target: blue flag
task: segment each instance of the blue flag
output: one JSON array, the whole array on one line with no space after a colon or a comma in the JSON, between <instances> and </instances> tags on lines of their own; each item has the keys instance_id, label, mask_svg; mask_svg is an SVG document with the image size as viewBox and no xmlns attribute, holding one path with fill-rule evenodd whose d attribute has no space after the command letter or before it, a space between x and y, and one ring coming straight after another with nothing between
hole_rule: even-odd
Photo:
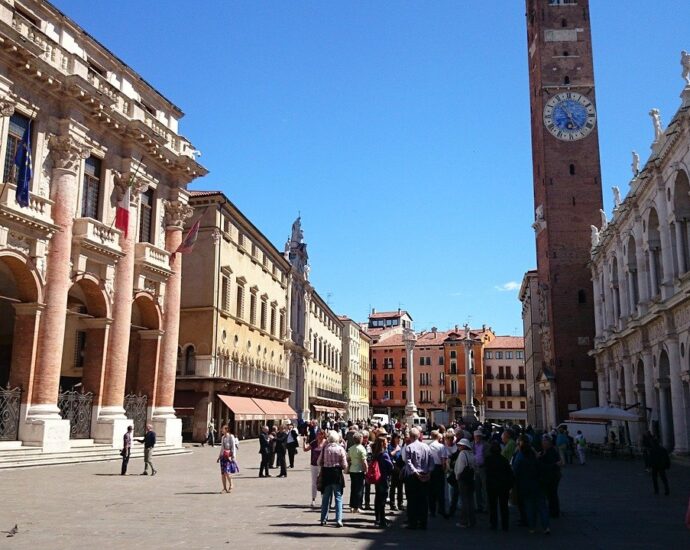
<instances>
[{"instance_id":1,"label":"blue flag","mask_svg":"<svg viewBox=\"0 0 690 550\"><path fill-rule=\"evenodd\" d=\"M23 207L29 207L29 192L32 175L31 150L30 138L31 130L30 121L20 142L19 142L14 162L18 169L17 176L16 202Z\"/></svg>"}]
</instances>

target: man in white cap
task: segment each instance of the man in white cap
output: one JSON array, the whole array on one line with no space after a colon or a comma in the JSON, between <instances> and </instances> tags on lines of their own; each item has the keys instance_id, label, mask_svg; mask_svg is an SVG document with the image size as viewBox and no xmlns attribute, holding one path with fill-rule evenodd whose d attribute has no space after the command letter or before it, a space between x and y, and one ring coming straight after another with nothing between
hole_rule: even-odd
<instances>
[{"instance_id":1,"label":"man in white cap","mask_svg":"<svg viewBox=\"0 0 690 550\"><path fill-rule=\"evenodd\" d=\"M488 446L484 439L484 435L481 429L477 429L474 433L474 437L473 452L476 464L475 473L475 487L476 509L477 513L484 513L486 509L487 498L486 489L487 484L486 479L486 471L484 465L485 458L488 453Z\"/></svg>"},{"instance_id":2,"label":"man in white cap","mask_svg":"<svg viewBox=\"0 0 690 550\"><path fill-rule=\"evenodd\" d=\"M474 456L472 452L472 445L468 439L462 438L459 442L460 453L456 461L454 472L458 481L458 486L461 500L460 515L460 521L456 526L463 528L474 527L476 523L474 500L475 476L476 465Z\"/></svg>"}]
</instances>

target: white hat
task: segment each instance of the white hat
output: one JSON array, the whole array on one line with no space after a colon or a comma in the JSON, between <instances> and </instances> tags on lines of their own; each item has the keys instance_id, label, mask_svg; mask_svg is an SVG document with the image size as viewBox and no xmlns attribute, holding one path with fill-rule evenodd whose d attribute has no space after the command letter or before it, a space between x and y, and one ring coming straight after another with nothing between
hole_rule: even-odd
<instances>
[{"instance_id":1,"label":"white hat","mask_svg":"<svg viewBox=\"0 0 690 550\"><path fill-rule=\"evenodd\" d=\"M464 438L463 438L458 442L459 446L463 446L468 448L472 448L472 445L468 439Z\"/></svg>"}]
</instances>

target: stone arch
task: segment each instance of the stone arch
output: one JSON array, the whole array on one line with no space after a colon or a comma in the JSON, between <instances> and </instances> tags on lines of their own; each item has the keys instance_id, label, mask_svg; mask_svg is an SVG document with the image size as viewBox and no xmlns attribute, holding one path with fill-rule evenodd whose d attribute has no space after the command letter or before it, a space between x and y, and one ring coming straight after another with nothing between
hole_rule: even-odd
<instances>
[{"instance_id":1,"label":"stone arch","mask_svg":"<svg viewBox=\"0 0 690 550\"><path fill-rule=\"evenodd\" d=\"M657 364L656 398L658 406L659 430L662 442L667 449L673 449L674 443L674 427L672 405L672 398L670 386L670 379L671 373L669 356L664 346L662 346L658 357Z\"/></svg>"},{"instance_id":2,"label":"stone arch","mask_svg":"<svg viewBox=\"0 0 690 550\"><path fill-rule=\"evenodd\" d=\"M110 318L111 312L111 302L99 279L94 275L90 273L83 273L74 278L73 283L68 295L68 310L70 307L70 298L76 299L72 303L80 303L87 308L88 314L100 318Z\"/></svg>"},{"instance_id":3,"label":"stone arch","mask_svg":"<svg viewBox=\"0 0 690 550\"><path fill-rule=\"evenodd\" d=\"M676 252L677 265L678 273L682 274L690 270L690 181L686 172L684 169L679 169L676 173L673 186L673 218L671 236Z\"/></svg>"},{"instance_id":4,"label":"stone arch","mask_svg":"<svg viewBox=\"0 0 690 550\"><path fill-rule=\"evenodd\" d=\"M1 250L0 255L0 384L3 388L8 384L12 387L18 387L23 390L22 401L28 402L31 387L30 382L34 366L34 357L31 352L35 345L39 320L36 314L43 300L42 280L32 261L22 253L12 250Z\"/></svg>"},{"instance_id":5,"label":"stone arch","mask_svg":"<svg viewBox=\"0 0 690 550\"><path fill-rule=\"evenodd\" d=\"M125 383L125 395L132 395L147 396L147 405L155 403L156 381L159 362L162 316L160 306L150 293L141 291L135 294L132 304L130 336L127 363L127 373Z\"/></svg>"},{"instance_id":6,"label":"stone arch","mask_svg":"<svg viewBox=\"0 0 690 550\"><path fill-rule=\"evenodd\" d=\"M631 233L627 241L626 248L626 268L628 281L629 297L629 310L632 314L635 312L640 299L637 260L637 243L634 235Z\"/></svg>"}]
</instances>

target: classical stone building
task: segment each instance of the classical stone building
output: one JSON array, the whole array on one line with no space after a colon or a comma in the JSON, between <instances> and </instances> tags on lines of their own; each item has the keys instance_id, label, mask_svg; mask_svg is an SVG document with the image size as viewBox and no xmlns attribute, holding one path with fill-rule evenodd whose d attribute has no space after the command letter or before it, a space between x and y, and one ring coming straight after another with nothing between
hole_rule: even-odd
<instances>
[{"instance_id":1,"label":"classical stone building","mask_svg":"<svg viewBox=\"0 0 690 550\"><path fill-rule=\"evenodd\" d=\"M134 423L137 433L151 420L162 442L180 446L181 422L175 417L173 406L178 340L181 255L171 256L181 243L184 224L191 213L186 184L207 171L195 161L195 148L177 132L183 112L50 3L26 0L3 2L0 8L0 155L4 161L0 202L0 385L10 387L3 394L1 439L12 439L50 451L66 451L77 438L120 446L127 425ZM15 155L23 136L30 135L33 175L29 183L28 206L18 206ZM115 204L130 192L129 221L125 232L114 228Z\"/></svg>"},{"instance_id":2,"label":"classical stone building","mask_svg":"<svg viewBox=\"0 0 690 550\"><path fill-rule=\"evenodd\" d=\"M639 157L633 152L633 175L627 195L621 202L618 190L614 189L615 205L612 218L592 227L591 270L595 300L596 338L593 353L597 368L599 404L610 404L637 412L641 422L630 423L633 442L638 440L643 430L649 428L660 437L663 445L681 455L690 451L690 283L690 77L690 59L684 54L686 86L682 93L682 104L663 130L659 112L654 108L650 113L655 128L650 157L640 170Z\"/></svg>"},{"instance_id":3,"label":"classical stone building","mask_svg":"<svg viewBox=\"0 0 690 550\"><path fill-rule=\"evenodd\" d=\"M520 424L525 425L527 421L527 398L524 347L524 341L522 337L508 336L497 336L484 346L485 412L484 416L485 420L502 424Z\"/></svg>"},{"instance_id":4,"label":"classical stone building","mask_svg":"<svg viewBox=\"0 0 690 550\"><path fill-rule=\"evenodd\" d=\"M290 393L286 347L287 334L289 262L225 195L217 191L192 191L190 201L195 213L187 225L200 221L198 238L193 254L183 268L180 330L175 407L182 420L185 436L200 441L204 439L209 420L214 419L216 427L228 419L240 438L258 435L260 423L296 419L296 414L285 402Z\"/></svg>"},{"instance_id":5,"label":"classical stone building","mask_svg":"<svg viewBox=\"0 0 690 550\"><path fill-rule=\"evenodd\" d=\"M371 341L370 337L363 331L359 324L345 316L339 317L343 325L343 345L342 364L343 392L348 402L348 419L353 420L363 420L369 418L369 348Z\"/></svg>"},{"instance_id":6,"label":"classical stone building","mask_svg":"<svg viewBox=\"0 0 690 550\"><path fill-rule=\"evenodd\" d=\"M291 235L285 246L285 257L291 266L288 276L289 330L289 339L287 346L289 353L290 388L293 392L290 398L290 404L297 412L301 419L320 418L344 418L347 411L347 400L343 392L342 368L343 330L342 322L315 290L309 280L310 265L308 260L307 245L304 241L300 217L293 223Z\"/></svg>"}]
</instances>

